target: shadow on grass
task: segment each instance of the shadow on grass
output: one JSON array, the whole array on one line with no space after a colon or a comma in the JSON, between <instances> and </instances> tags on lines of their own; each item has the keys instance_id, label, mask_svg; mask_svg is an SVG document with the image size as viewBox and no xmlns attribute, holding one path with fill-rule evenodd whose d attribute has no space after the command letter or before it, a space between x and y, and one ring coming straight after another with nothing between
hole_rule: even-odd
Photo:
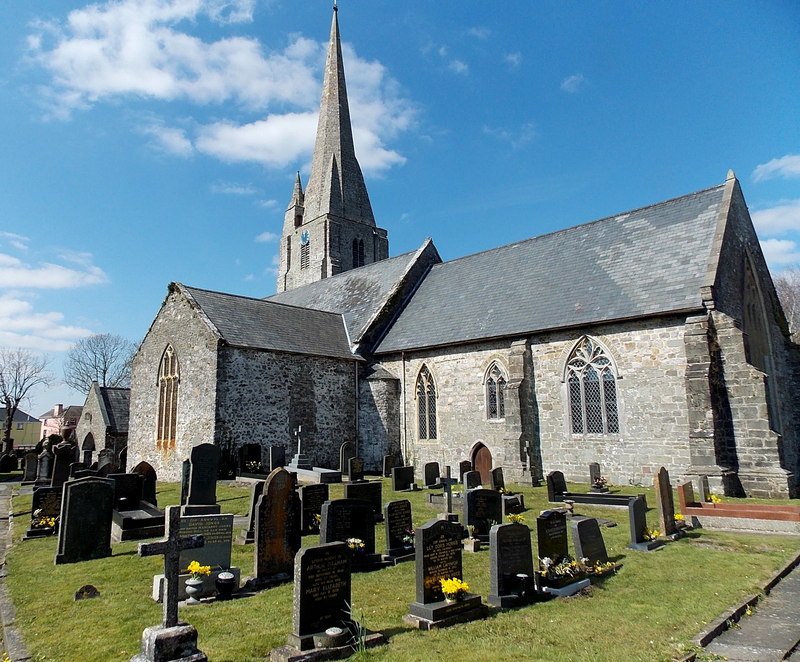
<instances>
[{"instance_id":1,"label":"shadow on grass","mask_svg":"<svg viewBox=\"0 0 800 662\"><path fill-rule=\"evenodd\" d=\"M409 626L404 627L396 627L390 628L380 631L388 641L393 637L401 634L409 632L416 631L416 629Z\"/></svg>"}]
</instances>

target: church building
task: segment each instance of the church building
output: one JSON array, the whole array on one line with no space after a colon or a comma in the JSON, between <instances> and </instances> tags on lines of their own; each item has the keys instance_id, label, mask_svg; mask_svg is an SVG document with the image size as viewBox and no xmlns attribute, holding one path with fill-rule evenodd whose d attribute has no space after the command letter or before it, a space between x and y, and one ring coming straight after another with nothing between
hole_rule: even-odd
<instances>
[{"instance_id":1,"label":"church building","mask_svg":"<svg viewBox=\"0 0 800 662\"><path fill-rule=\"evenodd\" d=\"M259 300L173 283L133 362L128 449L129 464L147 460L164 480L177 480L193 445L217 443L227 468L241 463L244 448L265 458L269 446L284 446L288 457L296 451L296 432L315 466L337 468L340 444L352 440L368 469L377 470L386 454L418 467L432 460L456 469L466 459L483 473L502 465L507 480L530 483L557 469L569 479L586 482L589 462L599 462L612 484L649 484L660 465L675 479L707 474L715 490L734 495L797 496L800 422L795 411L799 361L738 182L731 171L723 183L664 202L443 263L431 238L410 253L389 257L387 230L378 228L353 144L337 17L334 9L312 168L305 191L298 173L284 221L276 295Z\"/></svg>"}]
</instances>

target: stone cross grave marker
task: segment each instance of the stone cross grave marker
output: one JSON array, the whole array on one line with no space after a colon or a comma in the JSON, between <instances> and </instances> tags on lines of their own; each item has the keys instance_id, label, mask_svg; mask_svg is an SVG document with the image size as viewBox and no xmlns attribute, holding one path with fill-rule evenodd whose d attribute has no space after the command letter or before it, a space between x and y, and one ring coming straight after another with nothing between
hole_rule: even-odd
<instances>
[{"instance_id":1,"label":"stone cross grave marker","mask_svg":"<svg viewBox=\"0 0 800 662\"><path fill-rule=\"evenodd\" d=\"M204 547L204 539L202 535L192 535L181 537L180 514L180 506L170 506L166 508L167 536L165 540L151 543L139 543L138 548L138 555L143 557L147 556L164 555L164 568L165 588L163 598L163 619L162 626L167 627L175 627L178 623L178 583L181 572L181 553L188 550Z\"/></svg>"},{"instance_id":2,"label":"stone cross grave marker","mask_svg":"<svg viewBox=\"0 0 800 662\"><path fill-rule=\"evenodd\" d=\"M491 482L491 488L497 491L505 490L504 476L502 467L498 467L491 470L490 474Z\"/></svg>"},{"instance_id":3,"label":"stone cross grave marker","mask_svg":"<svg viewBox=\"0 0 800 662\"><path fill-rule=\"evenodd\" d=\"M323 504L329 499L329 484L314 483L300 486L298 491L301 505L301 511L300 524L302 533L318 533L319 529Z\"/></svg>"},{"instance_id":4,"label":"stone cross grave marker","mask_svg":"<svg viewBox=\"0 0 800 662\"><path fill-rule=\"evenodd\" d=\"M424 475L424 486L428 489L437 489L441 487L440 478L440 467L438 462L429 462L424 465L423 477Z\"/></svg>"},{"instance_id":5,"label":"stone cross grave marker","mask_svg":"<svg viewBox=\"0 0 800 662\"><path fill-rule=\"evenodd\" d=\"M648 541L645 537L645 532L647 528L646 515L647 506L643 497L638 496L629 498L628 508L631 540L627 548L639 551L650 551L661 545L658 541Z\"/></svg>"},{"instance_id":6,"label":"stone cross grave marker","mask_svg":"<svg viewBox=\"0 0 800 662\"><path fill-rule=\"evenodd\" d=\"M66 482L63 487L58 544L55 563L60 564L78 562L111 556L111 536L114 490L114 480L97 477L88 477Z\"/></svg>"},{"instance_id":7,"label":"stone cross grave marker","mask_svg":"<svg viewBox=\"0 0 800 662\"><path fill-rule=\"evenodd\" d=\"M373 511L374 521L378 522L383 520L382 505L382 481L361 481L363 482L347 483L344 484L344 499L358 499L369 502Z\"/></svg>"},{"instance_id":8,"label":"stone cross grave marker","mask_svg":"<svg viewBox=\"0 0 800 662\"><path fill-rule=\"evenodd\" d=\"M535 592L534 581L534 572L530 529L526 525L519 523L507 523L492 527L490 534L490 590L487 601L491 604L505 608L519 604L533 597Z\"/></svg>"},{"instance_id":9,"label":"stone cross grave marker","mask_svg":"<svg viewBox=\"0 0 800 662\"><path fill-rule=\"evenodd\" d=\"M469 527L473 527L473 537L488 543L490 530L492 525L502 523L502 495L493 490L476 488L466 492L464 496L464 523Z\"/></svg>"},{"instance_id":10,"label":"stone cross grave marker","mask_svg":"<svg viewBox=\"0 0 800 662\"><path fill-rule=\"evenodd\" d=\"M466 491L482 487L482 480L480 472L472 470L467 472L463 475L463 479L464 489Z\"/></svg>"},{"instance_id":11,"label":"stone cross grave marker","mask_svg":"<svg viewBox=\"0 0 800 662\"><path fill-rule=\"evenodd\" d=\"M654 485L661 533L666 536L670 536L676 534L678 530L675 521L675 512L673 492L668 471L662 466L654 477Z\"/></svg>"},{"instance_id":12,"label":"stone cross grave marker","mask_svg":"<svg viewBox=\"0 0 800 662\"><path fill-rule=\"evenodd\" d=\"M464 483L464 475L473 469L471 461L464 460L464 461L459 462L459 479L461 483Z\"/></svg>"},{"instance_id":13,"label":"stone cross grave marker","mask_svg":"<svg viewBox=\"0 0 800 662\"><path fill-rule=\"evenodd\" d=\"M387 503L384 507L384 512L386 543L386 556L393 557L399 557L413 553L413 542L407 542L408 538L413 530L411 501L405 500L396 500Z\"/></svg>"},{"instance_id":14,"label":"stone cross grave marker","mask_svg":"<svg viewBox=\"0 0 800 662\"><path fill-rule=\"evenodd\" d=\"M216 489L220 449L215 444L203 443L192 448L190 455L190 468L186 507L184 509L184 514L220 513L220 508L216 502Z\"/></svg>"},{"instance_id":15,"label":"stone cross grave marker","mask_svg":"<svg viewBox=\"0 0 800 662\"><path fill-rule=\"evenodd\" d=\"M450 466L445 466L445 476L439 478L444 491L445 501L445 511L443 514L447 517L453 513L453 501L452 486L459 482L451 476L451 470Z\"/></svg>"},{"instance_id":16,"label":"stone cross grave marker","mask_svg":"<svg viewBox=\"0 0 800 662\"><path fill-rule=\"evenodd\" d=\"M299 513L296 509L294 480L286 469L278 468L269 474L257 503L255 522L254 570L257 580L269 579L285 574L287 579L291 574L295 556L301 545L299 525Z\"/></svg>"},{"instance_id":17,"label":"stone cross grave marker","mask_svg":"<svg viewBox=\"0 0 800 662\"><path fill-rule=\"evenodd\" d=\"M349 460L356 456L355 447L352 442L347 441L341 444L339 458L340 459L339 466L339 471L343 476L347 475L349 468Z\"/></svg>"},{"instance_id":18,"label":"stone cross grave marker","mask_svg":"<svg viewBox=\"0 0 800 662\"><path fill-rule=\"evenodd\" d=\"M415 481L414 470L414 466L404 466L400 467L394 467L392 470L392 491L402 491L413 490Z\"/></svg>"},{"instance_id":19,"label":"stone cross grave marker","mask_svg":"<svg viewBox=\"0 0 800 662\"><path fill-rule=\"evenodd\" d=\"M599 563L607 563L609 559L600 527L596 518L587 518L585 519L571 519L570 523L576 560L586 558L591 566Z\"/></svg>"}]
</instances>

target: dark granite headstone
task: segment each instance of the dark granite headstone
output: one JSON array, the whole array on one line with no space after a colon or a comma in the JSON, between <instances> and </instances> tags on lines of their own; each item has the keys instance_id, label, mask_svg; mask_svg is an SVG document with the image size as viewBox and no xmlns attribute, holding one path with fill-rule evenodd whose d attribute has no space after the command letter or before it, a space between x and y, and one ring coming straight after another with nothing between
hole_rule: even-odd
<instances>
[{"instance_id":1,"label":"dark granite headstone","mask_svg":"<svg viewBox=\"0 0 800 662\"><path fill-rule=\"evenodd\" d=\"M502 523L502 495L493 490L478 488L464 492L464 522L468 527L472 527L473 537L488 542L490 530L493 525Z\"/></svg>"},{"instance_id":2,"label":"dark granite headstone","mask_svg":"<svg viewBox=\"0 0 800 662\"><path fill-rule=\"evenodd\" d=\"M269 447L269 457L270 471L274 471L275 469L285 467L286 465L286 451L284 446L273 445Z\"/></svg>"},{"instance_id":3,"label":"dark granite headstone","mask_svg":"<svg viewBox=\"0 0 800 662\"><path fill-rule=\"evenodd\" d=\"M255 538L255 526L257 506L259 500L263 492L265 481L256 481L252 485L247 529L243 529L241 538L238 542L241 544L249 544L254 542Z\"/></svg>"},{"instance_id":4,"label":"dark granite headstone","mask_svg":"<svg viewBox=\"0 0 800 662\"><path fill-rule=\"evenodd\" d=\"M63 488L58 543L58 548L55 558L55 564L73 563L111 556L111 533L114 492L114 484L112 480L96 477L89 477L65 482Z\"/></svg>"},{"instance_id":5,"label":"dark granite headstone","mask_svg":"<svg viewBox=\"0 0 800 662\"><path fill-rule=\"evenodd\" d=\"M361 481L363 482L347 483L344 484L344 499L357 499L367 501L371 506L373 510L374 522L382 521L383 517L382 510L382 481Z\"/></svg>"},{"instance_id":6,"label":"dark granite headstone","mask_svg":"<svg viewBox=\"0 0 800 662\"><path fill-rule=\"evenodd\" d=\"M231 568L231 554L234 516L230 514L211 514L205 515L181 516L180 521L180 537L186 537L198 535L203 537L205 544L202 548L181 553L180 562L181 571L185 572L190 562L196 560L201 565L210 565L213 571L219 568L226 569Z\"/></svg>"},{"instance_id":7,"label":"dark granite headstone","mask_svg":"<svg viewBox=\"0 0 800 662\"><path fill-rule=\"evenodd\" d=\"M143 482L143 477L135 473L128 474L120 473L118 474L109 474L108 478L114 480L115 485L114 504L114 509L120 511L126 511L138 509L142 500Z\"/></svg>"},{"instance_id":8,"label":"dark granite headstone","mask_svg":"<svg viewBox=\"0 0 800 662\"><path fill-rule=\"evenodd\" d=\"M142 461L133 468L132 473L140 474L143 478L142 491L142 500L154 506L158 506L156 493L157 483L157 475L155 470L149 463Z\"/></svg>"},{"instance_id":9,"label":"dark granite headstone","mask_svg":"<svg viewBox=\"0 0 800 662\"><path fill-rule=\"evenodd\" d=\"M507 523L492 527L490 534L490 592L487 600L491 604L502 607L514 606L534 597L535 593L534 580L534 572L530 529L526 525L519 523Z\"/></svg>"},{"instance_id":10,"label":"dark granite headstone","mask_svg":"<svg viewBox=\"0 0 800 662\"><path fill-rule=\"evenodd\" d=\"M572 532L572 536L576 559L588 559L588 564L593 565L600 563L608 563L609 559L599 524L596 518L587 518L578 520L574 519L570 520L570 527Z\"/></svg>"},{"instance_id":11,"label":"dark granite headstone","mask_svg":"<svg viewBox=\"0 0 800 662\"><path fill-rule=\"evenodd\" d=\"M0 472L7 473L18 470L18 459L13 452L8 452L0 455Z\"/></svg>"},{"instance_id":12,"label":"dark granite headstone","mask_svg":"<svg viewBox=\"0 0 800 662\"><path fill-rule=\"evenodd\" d=\"M349 460L356 456L355 445L351 442L348 441L341 444L340 448L339 463L339 470L342 475L346 475L349 468Z\"/></svg>"},{"instance_id":13,"label":"dark granite headstone","mask_svg":"<svg viewBox=\"0 0 800 662\"><path fill-rule=\"evenodd\" d=\"M601 476L601 469L599 463L595 462L589 463L589 486L593 485Z\"/></svg>"},{"instance_id":14,"label":"dark granite headstone","mask_svg":"<svg viewBox=\"0 0 800 662\"><path fill-rule=\"evenodd\" d=\"M345 541L350 538L360 539L364 544L363 555L375 554L375 532L374 518L372 514L372 506L369 502L355 499L337 499L324 502L322 509L320 532L320 543L327 543L338 541Z\"/></svg>"},{"instance_id":15,"label":"dark granite headstone","mask_svg":"<svg viewBox=\"0 0 800 662\"><path fill-rule=\"evenodd\" d=\"M72 462L69 467L69 478L71 479L76 477L77 472L86 470L88 468L85 462Z\"/></svg>"},{"instance_id":16,"label":"dark granite headstone","mask_svg":"<svg viewBox=\"0 0 800 662\"><path fill-rule=\"evenodd\" d=\"M183 461L181 468L181 505L186 505L188 501L189 482L191 469L191 463L189 459Z\"/></svg>"},{"instance_id":17,"label":"dark granite headstone","mask_svg":"<svg viewBox=\"0 0 800 662\"><path fill-rule=\"evenodd\" d=\"M429 462L424 465L424 487L431 489L436 489L441 487L440 478L440 467L438 462Z\"/></svg>"},{"instance_id":18,"label":"dark granite headstone","mask_svg":"<svg viewBox=\"0 0 800 662\"><path fill-rule=\"evenodd\" d=\"M675 510L673 493L669 475L665 467L662 466L654 477L654 486L661 533L666 536L671 536L677 533L677 527L675 523Z\"/></svg>"},{"instance_id":19,"label":"dark granite headstone","mask_svg":"<svg viewBox=\"0 0 800 662\"><path fill-rule=\"evenodd\" d=\"M27 452L24 457L24 470L22 480L22 482L26 483L35 481L37 476L38 458L37 454L34 452Z\"/></svg>"},{"instance_id":20,"label":"dark granite headstone","mask_svg":"<svg viewBox=\"0 0 800 662\"><path fill-rule=\"evenodd\" d=\"M459 462L459 481L464 484L464 474L465 474L473 469L471 461L464 460L464 461Z\"/></svg>"},{"instance_id":21,"label":"dark granite headstone","mask_svg":"<svg viewBox=\"0 0 800 662\"><path fill-rule=\"evenodd\" d=\"M537 518L537 532L538 554L539 559L550 558L555 564L564 557L568 555L568 537L566 523L566 515L558 510L545 510Z\"/></svg>"},{"instance_id":22,"label":"dark granite headstone","mask_svg":"<svg viewBox=\"0 0 800 662\"><path fill-rule=\"evenodd\" d=\"M351 482L364 481L364 462L363 458L353 457L348 460L346 479Z\"/></svg>"},{"instance_id":23,"label":"dark granite headstone","mask_svg":"<svg viewBox=\"0 0 800 662\"><path fill-rule=\"evenodd\" d=\"M490 475L492 486L491 484L492 489L499 491L501 490L505 490L504 476L502 467L498 467L491 470Z\"/></svg>"},{"instance_id":24,"label":"dark granite headstone","mask_svg":"<svg viewBox=\"0 0 800 662\"><path fill-rule=\"evenodd\" d=\"M392 491L404 491L412 489L415 482L414 470L414 466L405 466L401 467L394 467L392 470Z\"/></svg>"},{"instance_id":25,"label":"dark granite headstone","mask_svg":"<svg viewBox=\"0 0 800 662\"><path fill-rule=\"evenodd\" d=\"M98 476L99 474L97 469L86 468L84 469L79 469L75 470L71 477L72 479L76 479L88 477ZM102 477L107 477L105 476L99 476ZM112 466L111 464L107 466Z\"/></svg>"},{"instance_id":26,"label":"dark granite headstone","mask_svg":"<svg viewBox=\"0 0 800 662\"><path fill-rule=\"evenodd\" d=\"M318 533L321 518L322 506L329 498L329 484L314 483L300 486L298 491L301 504L301 529L302 533Z\"/></svg>"},{"instance_id":27,"label":"dark granite headstone","mask_svg":"<svg viewBox=\"0 0 800 662\"><path fill-rule=\"evenodd\" d=\"M649 551L661 545L657 540L646 540L646 533L647 527L646 514L647 508L646 503L643 497L639 496L629 498L628 508L631 540L627 548L639 551Z\"/></svg>"},{"instance_id":28,"label":"dark granite headstone","mask_svg":"<svg viewBox=\"0 0 800 662\"><path fill-rule=\"evenodd\" d=\"M463 579L462 568L462 548L463 529L461 525L450 521L437 519L428 522L416 530L415 539L416 561L416 602L424 604L440 601L444 599L440 583L440 579Z\"/></svg>"},{"instance_id":29,"label":"dark granite headstone","mask_svg":"<svg viewBox=\"0 0 800 662\"><path fill-rule=\"evenodd\" d=\"M482 480L480 472L476 471L469 471L464 474L463 479L464 489L468 490L482 487Z\"/></svg>"},{"instance_id":30,"label":"dark granite headstone","mask_svg":"<svg viewBox=\"0 0 800 662\"><path fill-rule=\"evenodd\" d=\"M286 469L278 468L271 472L266 481L256 509L255 528L254 572L257 579L261 580L285 574L287 581L291 574L295 555L302 545L299 527L299 513L296 508L294 479Z\"/></svg>"},{"instance_id":31,"label":"dark granite headstone","mask_svg":"<svg viewBox=\"0 0 800 662\"><path fill-rule=\"evenodd\" d=\"M333 627L346 629L351 620L350 613L351 597L351 554L348 546L340 541L301 549L295 557L294 572L294 588L292 632L288 637L288 644L300 650L314 649L314 635L322 635L329 628Z\"/></svg>"},{"instance_id":32,"label":"dark granite headstone","mask_svg":"<svg viewBox=\"0 0 800 662\"><path fill-rule=\"evenodd\" d=\"M216 505L216 487L220 450L218 446L208 443L204 443L193 447L190 454L190 465L189 484L186 505L191 506L198 505L203 506Z\"/></svg>"},{"instance_id":33,"label":"dark granite headstone","mask_svg":"<svg viewBox=\"0 0 800 662\"><path fill-rule=\"evenodd\" d=\"M52 531L43 531L38 527L33 526L35 523L43 518L59 518L61 513L62 493L62 488L55 488L47 486L40 486L33 489L30 526L26 534L26 538L40 537L44 534L52 534Z\"/></svg>"},{"instance_id":34,"label":"dark granite headstone","mask_svg":"<svg viewBox=\"0 0 800 662\"><path fill-rule=\"evenodd\" d=\"M395 455L384 455L382 462L382 476L386 478L390 478L392 469L397 465L397 459Z\"/></svg>"},{"instance_id":35,"label":"dark granite headstone","mask_svg":"<svg viewBox=\"0 0 800 662\"><path fill-rule=\"evenodd\" d=\"M548 501L552 502L564 500L558 496L568 491L566 482L563 473L559 471L554 471L549 473L546 477Z\"/></svg>"},{"instance_id":36,"label":"dark granite headstone","mask_svg":"<svg viewBox=\"0 0 800 662\"><path fill-rule=\"evenodd\" d=\"M109 474L119 473L119 469L116 464L109 462L111 463L107 463L98 469L96 471L96 475L100 477L108 477Z\"/></svg>"},{"instance_id":37,"label":"dark granite headstone","mask_svg":"<svg viewBox=\"0 0 800 662\"><path fill-rule=\"evenodd\" d=\"M411 502L407 500L396 500L387 503L384 507L384 513L386 540L386 555L395 557L410 554L413 550L413 542L408 539L413 530Z\"/></svg>"}]
</instances>

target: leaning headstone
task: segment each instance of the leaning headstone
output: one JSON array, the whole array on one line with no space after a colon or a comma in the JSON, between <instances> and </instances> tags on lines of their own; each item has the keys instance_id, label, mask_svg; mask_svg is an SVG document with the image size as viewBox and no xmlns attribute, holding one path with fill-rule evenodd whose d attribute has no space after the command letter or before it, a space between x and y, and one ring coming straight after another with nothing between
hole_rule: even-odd
<instances>
[{"instance_id":1,"label":"leaning headstone","mask_svg":"<svg viewBox=\"0 0 800 662\"><path fill-rule=\"evenodd\" d=\"M636 497L631 497L628 504L631 541L627 548L639 551L650 551L661 546L660 542L656 540L648 540L647 531L646 513L647 507L645 501L640 495Z\"/></svg>"},{"instance_id":2,"label":"leaning headstone","mask_svg":"<svg viewBox=\"0 0 800 662\"><path fill-rule=\"evenodd\" d=\"M536 596L530 529L526 525L519 523L506 523L492 527L489 540L490 550L490 591L487 600L490 604L504 608L520 605L534 600Z\"/></svg>"},{"instance_id":3,"label":"leaning headstone","mask_svg":"<svg viewBox=\"0 0 800 662\"><path fill-rule=\"evenodd\" d=\"M395 455L384 455L382 462L382 476L386 478L390 478L392 469L397 465L397 459Z\"/></svg>"},{"instance_id":4,"label":"leaning headstone","mask_svg":"<svg viewBox=\"0 0 800 662\"><path fill-rule=\"evenodd\" d=\"M464 489L469 490L478 488L482 487L482 480L480 472L476 471L469 471L464 474L463 479Z\"/></svg>"},{"instance_id":5,"label":"leaning headstone","mask_svg":"<svg viewBox=\"0 0 800 662\"><path fill-rule=\"evenodd\" d=\"M322 509L323 504L329 499L329 484L315 483L300 486L298 490L301 506L301 515L300 517L301 527L302 534L319 533Z\"/></svg>"},{"instance_id":6,"label":"leaning headstone","mask_svg":"<svg viewBox=\"0 0 800 662\"><path fill-rule=\"evenodd\" d=\"M430 489L437 489L441 488L440 477L440 467L438 462L430 462L425 463L423 471L424 483L425 488Z\"/></svg>"},{"instance_id":7,"label":"leaning headstone","mask_svg":"<svg viewBox=\"0 0 800 662\"><path fill-rule=\"evenodd\" d=\"M392 470L392 491L413 491L417 489L415 481L414 470L414 466L404 466L400 467L394 467Z\"/></svg>"},{"instance_id":8,"label":"leaning headstone","mask_svg":"<svg viewBox=\"0 0 800 662\"><path fill-rule=\"evenodd\" d=\"M363 458L353 457L348 460L347 471L344 477L348 482L356 482L364 480L364 462Z\"/></svg>"},{"instance_id":9,"label":"leaning headstone","mask_svg":"<svg viewBox=\"0 0 800 662\"><path fill-rule=\"evenodd\" d=\"M584 519L570 519L570 525L576 559L587 559L589 565L603 564L608 563L609 559L598 520L594 518L586 518Z\"/></svg>"},{"instance_id":10,"label":"leaning headstone","mask_svg":"<svg viewBox=\"0 0 800 662\"><path fill-rule=\"evenodd\" d=\"M142 500L150 504L155 507L158 505L156 492L157 484L157 475L155 470L149 463L142 461L133 468L132 473L140 474L143 478L142 489Z\"/></svg>"},{"instance_id":11,"label":"leaning headstone","mask_svg":"<svg viewBox=\"0 0 800 662\"><path fill-rule=\"evenodd\" d=\"M250 544L254 542L255 538L255 525L257 504L263 492L265 481L257 481L252 484L247 528L242 530L237 542L240 544Z\"/></svg>"},{"instance_id":12,"label":"leaning headstone","mask_svg":"<svg viewBox=\"0 0 800 662\"><path fill-rule=\"evenodd\" d=\"M107 557L111 555L111 533L114 490L114 481L95 476L65 482L63 488L58 543L58 547L55 559L55 564L73 563Z\"/></svg>"},{"instance_id":13,"label":"leaning headstone","mask_svg":"<svg viewBox=\"0 0 800 662\"><path fill-rule=\"evenodd\" d=\"M386 550L383 556L394 563L413 559L414 551L414 534L411 503L407 500L396 500L387 503L384 507L384 516L386 539Z\"/></svg>"},{"instance_id":14,"label":"leaning headstone","mask_svg":"<svg viewBox=\"0 0 800 662\"><path fill-rule=\"evenodd\" d=\"M220 453L219 447L210 443L204 443L193 447L189 459L190 463L189 480L186 504L183 508L182 515L215 514L220 512L221 508L216 502L216 485Z\"/></svg>"},{"instance_id":15,"label":"leaning headstone","mask_svg":"<svg viewBox=\"0 0 800 662\"><path fill-rule=\"evenodd\" d=\"M320 543L326 543L340 541L344 542L356 540L362 541L360 545L356 545L353 549L353 569L363 570L376 568L381 566L382 558L375 553L375 528L372 507L369 502L355 499L334 499L323 504L320 529Z\"/></svg>"},{"instance_id":16,"label":"leaning headstone","mask_svg":"<svg viewBox=\"0 0 800 662\"><path fill-rule=\"evenodd\" d=\"M347 474L349 467L349 460L356 456L355 445L351 442L348 441L341 444L339 458L340 459L339 466L339 470L342 475Z\"/></svg>"},{"instance_id":17,"label":"leaning headstone","mask_svg":"<svg viewBox=\"0 0 800 662\"><path fill-rule=\"evenodd\" d=\"M678 531L675 521L675 510L673 493L668 471L662 466L654 477L654 488L656 495L656 502L659 515L660 531L665 536L674 536Z\"/></svg>"},{"instance_id":18,"label":"leaning headstone","mask_svg":"<svg viewBox=\"0 0 800 662\"><path fill-rule=\"evenodd\" d=\"M463 529L461 525L447 520L435 519L416 529L415 537L416 585L416 600L409 605L409 613L404 620L420 629L442 627L483 617L485 613L480 596L469 593L464 594L461 600L450 603L446 601L442 590L441 579L456 579L463 580L462 563L462 545Z\"/></svg>"},{"instance_id":19,"label":"leaning headstone","mask_svg":"<svg viewBox=\"0 0 800 662\"><path fill-rule=\"evenodd\" d=\"M459 462L459 481L464 484L464 475L473 469L471 461L464 460L464 461Z\"/></svg>"},{"instance_id":20,"label":"leaning headstone","mask_svg":"<svg viewBox=\"0 0 800 662\"><path fill-rule=\"evenodd\" d=\"M286 469L279 468L272 471L265 482L262 495L258 499L255 521L254 573L256 582L260 587L289 580L292 571L295 555L301 546L299 515L296 508L294 479Z\"/></svg>"},{"instance_id":21,"label":"leaning headstone","mask_svg":"<svg viewBox=\"0 0 800 662\"><path fill-rule=\"evenodd\" d=\"M286 465L286 451L284 446L273 445L269 447L269 457L270 471L274 471L275 469L285 467Z\"/></svg>"},{"instance_id":22,"label":"leaning headstone","mask_svg":"<svg viewBox=\"0 0 800 662\"><path fill-rule=\"evenodd\" d=\"M491 527L496 524L502 523L502 495L493 490L478 488L466 491L464 497L464 523L471 528L472 537L483 542L488 542Z\"/></svg>"},{"instance_id":23,"label":"leaning headstone","mask_svg":"<svg viewBox=\"0 0 800 662\"><path fill-rule=\"evenodd\" d=\"M38 455L34 452L27 452L24 457L24 470L22 480L23 484L35 482L37 477Z\"/></svg>"},{"instance_id":24,"label":"leaning headstone","mask_svg":"<svg viewBox=\"0 0 800 662\"><path fill-rule=\"evenodd\" d=\"M163 619L160 625L146 628L142 633L141 652L132 658L130 662L171 662L182 659L194 662L207 662L207 657L197 649L197 632L194 627L185 623L179 623L178 617L179 587L185 583L180 578L181 564L181 553L186 550L202 548L204 541L202 536L180 537L180 506L167 507L167 539L159 542L139 544L138 551L139 556L164 555L164 580Z\"/></svg>"},{"instance_id":25,"label":"leaning headstone","mask_svg":"<svg viewBox=\"0 0 800 662\"><path fill-rule=\"evenodd\" d=\"M554 471L547 474L546 478L548 501L553 502L563 501L563 497L562 495L568 491L566 482L564 475L561 471Z\"/></svg>"},{"instance_id":26,"label":"leaning headstone","mask_svg":"<svg viewBox=\"0 0 800 662\"><path fill-rule=\"evenodd\" d=\"M491 484L491 488L497 491L504 491L505 487L504 476L502 467L498 467L491 470L490 474Z\"/></svg>"},{"instance_id":27,"label":"leaning headstone","mask_svg":"<svg viewBox=\"0 0 800 662\"><path fill-rule=\"evenodd\" d=\"M62 493L62 488L55 488L47 486L39 486L33 488L30 526L23 539L42 537L52 535L55 531L55 527L48 524L49 521L59 518L61 513Z\"/></svg>"},{"instance_id":28,"label":"leaning headstone","mask_svg":"<svg viewBox=\"0 0 800 662\"><path fill-rule=\"evenodd\" d=\"M379 522L383 520L382 507L382 481L361 481L363 482L344 483L344 499L358 499L366 501L371 505L375 522Z\"/></svg>"}]
</instances>

